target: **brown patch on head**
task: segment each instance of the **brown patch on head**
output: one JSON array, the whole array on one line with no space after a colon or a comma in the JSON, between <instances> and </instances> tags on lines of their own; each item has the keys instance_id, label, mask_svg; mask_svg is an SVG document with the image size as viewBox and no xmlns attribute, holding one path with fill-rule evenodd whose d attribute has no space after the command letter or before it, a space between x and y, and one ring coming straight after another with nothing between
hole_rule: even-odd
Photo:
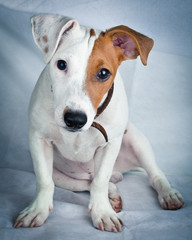
<instances>
[{"instance_id":1,"label":"brown patch on head","mask_svg":"<svg viewBox=\"0 0 192 240\"><path fill-rule=\"evenodd\" d=\"M47 43L48 42L48 38L45 34L42 38L43 42Z\"/></svg>"},{"instance_id":2,"label":"brown patch on head","mask_svg":"<svg viewBox=\"0 0 192 240\"><path fill-rule=\"evenodd\" d=\"M95 29L90 29L90 37L97 35L96 34L94 30Z\"/></svg>"},{"instance_id":3,"label":"brown patch on head","mask_svg":"<svg viewBox=\"0 0 192 240\"><path fill-rule=\"evenodd\" d=\"M48 49L49 51L48 46L44 48L44 52L47 53L48 53Z\"/></svg>"},{"instance_id":4,"label":"brown patch on head","mask_svg":"<svg viewBox=\"0 0 192 240\"><path fill-rule=\"evenodd\" d=\"M95 43L88 63L87 70L86 84L86 88L95 110L96 111L98 106L106 92L109 90L112 85L118 67L120 63L120 54L119 57L115 48L112 43L111 39L108 35L104 36L100 34L99 38L95 40ZM109 79L103 82L99 81L97 78L98 71L103 68L105 68L110 71L111 75Z\"/></svg>"},{"instance_id":5,"label":"brown patch on head","mask_svg":"<svg viewBox=\"0 0 192 240\"><path fill-rule=\"evenodd\" d=\"M143 64L146 65L148 55L153 45L153 40L125 26L120 26L109 29L105 32L101 32L99 36L95 41L88 63L87 68L87 73L86 77L85 86L94 108L96 112L99 105L103 97L108 91L112 85L117 71L118 67L123 60L137 58L138 55L140 55ZM110 70L111 76L105 81L99 81L97 77L98 71L103 68ZM90 32L91 35L91 29Z\"/></svg>"}]
</instances>

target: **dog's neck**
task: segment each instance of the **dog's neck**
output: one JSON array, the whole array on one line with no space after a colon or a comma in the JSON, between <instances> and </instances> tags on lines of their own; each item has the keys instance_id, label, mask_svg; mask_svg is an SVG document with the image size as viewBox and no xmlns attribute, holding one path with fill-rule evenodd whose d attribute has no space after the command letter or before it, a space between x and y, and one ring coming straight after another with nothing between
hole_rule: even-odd
<instances>
[{"instance_id":1,"label":"dog's neck","mask_svg":"<svg viewBox=\"0 0 192 240\"><path fill-rule=\"evenodd\" d=\"M104 101L100 107L98 107L97 112L95 118L95 119L105 110L109 103L112 97L114 88L114 82L108 92L107 96ZM106 132L104 128L98 123L94 121L91 126L94 127L100 131L103 135L106 141L107 143L108 141L108 137Z\"/></svg>"}]
</instances>

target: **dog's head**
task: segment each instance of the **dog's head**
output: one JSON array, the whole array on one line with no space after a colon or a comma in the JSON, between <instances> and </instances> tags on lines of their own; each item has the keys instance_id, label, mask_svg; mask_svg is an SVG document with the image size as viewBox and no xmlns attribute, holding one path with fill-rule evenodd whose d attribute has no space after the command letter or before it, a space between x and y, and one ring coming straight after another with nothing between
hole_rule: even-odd
<instances>
[{"instance_id":1,"label":"dog's head","mask_svg":"<svg viewBox=\"0 0 192 240\"><path fill-rule=\"evenodd\" d=\"M35 42L42 52L44 60L48 65L49 72L51 79L51 90L53 94L55 117L56 123L60 126L65 128L70 131L87 130L92 124L98 108L102 102L113 83L118 67L123 60L130 59L135 59L139 54L143 64L146 65L148 55L153 46L153 40L125 26L118 26L110 29L105 32L97 32L92 29L80 26L77 21L58 15L41 14L31 18L32 30Z\"/></svg>"}]
</instances>

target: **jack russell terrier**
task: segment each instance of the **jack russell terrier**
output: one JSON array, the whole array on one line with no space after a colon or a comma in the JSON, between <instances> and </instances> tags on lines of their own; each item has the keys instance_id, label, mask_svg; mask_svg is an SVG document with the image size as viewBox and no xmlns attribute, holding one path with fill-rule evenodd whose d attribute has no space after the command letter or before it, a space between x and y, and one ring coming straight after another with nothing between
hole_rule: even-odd
<instances>
[{"instance_id":1,"label":"jack russell terrier","mask_svg":"<svg viewBox=\"0 0 192 240\"><path fill-rule=\"evenodd\" d=\"M44 223L53 207L54 184L59 187L73 191L90 191L90 202L88 207L94 226L99 229L114 232L121 231L123 224L117 214L122 208L122 202L115 184L123 178L122 173L136 167L141 167L147 172L151 185L157 192L160 205L165 209L180 209L184 203L183 199L179 192L171 187L165 176L155 163L154 157L151 146L143 134L137 130L133 124L128 122L128 111L127 98L122 80L117 70L121 62L128 59L135 59L139 54L143 64L146 65L148 55L153 46L153 40L125 26L116 26L104 32L87 27L79 25L77 21L60 15L40 14L31 18L34 41L42 52L44 60L47 64L40 76L32 95L29 108L29 144L37 181L36 197L29 206L22 211L17 218L14 227L38 227Z\"/></svg>"}]
</instances>

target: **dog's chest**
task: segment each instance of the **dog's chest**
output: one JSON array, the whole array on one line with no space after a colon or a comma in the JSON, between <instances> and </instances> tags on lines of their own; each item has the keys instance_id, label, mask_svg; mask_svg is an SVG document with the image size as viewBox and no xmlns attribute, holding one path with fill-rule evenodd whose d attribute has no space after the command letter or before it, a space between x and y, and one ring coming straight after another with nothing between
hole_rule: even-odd
<instances>
[{"instance_id":1,"label":"dog's chest","mask_svg":"<svg viewBox=\"0 0 192 240\"><path fill-rule=\"evenodd\" d=\"M70 160L78 162L87 162L94 158L93 157L95 152L95 148L91 147L86 144L83 145L82 143L78 145L76 143L73 145L65 142L61 143L59 143L55 142L55 144L62 156L67 159Z\"/></svg>"},{"instance_id":2,"label":"dog's chest","mask_svg":"<svg viewBox=\"0 0 192 240\"><path fill-rule=\"evenodd\" d=\"M68 132L64 130L60 130L61 134L54 139L53 142L55 146L56 146L60 153L65 159L78 162L87 162L91 160L93 160L95 153L98 147L99 146L103 143L105 143L104 138L96 133L95 135L95 129L91 129L85 132L74 133Z\"/></svg>"}]
</instances>

